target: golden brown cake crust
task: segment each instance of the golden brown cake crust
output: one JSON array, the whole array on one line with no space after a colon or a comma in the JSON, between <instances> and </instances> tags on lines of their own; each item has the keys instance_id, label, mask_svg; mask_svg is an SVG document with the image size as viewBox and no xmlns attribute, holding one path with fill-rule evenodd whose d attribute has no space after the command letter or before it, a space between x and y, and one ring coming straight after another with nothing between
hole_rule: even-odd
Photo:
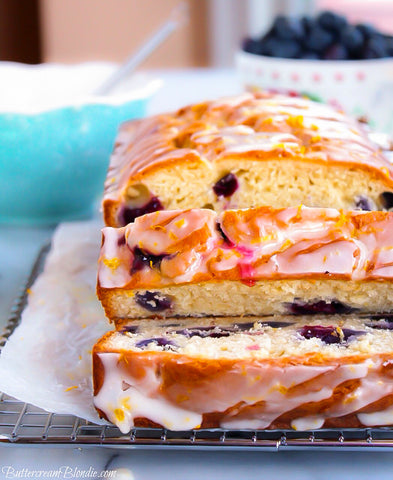
<instances>
[{"instance_id":1,"label":"golden brown cake crust","mask_svg":"<svg viewBox=\"0 0 393 480\"><path fill-rule=\"evenodd\" d=\"M149 368L153 366L154 370L160 372L160 395L175 404L184 393L204 390L209 391L209 385L215 385L233 371L244 372L254 369L261 371L265 368L276 367L283 369L294 365L327 367L331 366L356 365L368 359L378 360L381 365L380 372L382 379L391 377L393 372L393 354L377 355L373 357L366 353L362 355L349 355L343 358L330 359L317 352L310 355L301 355L297 357L256 360L190 358L185 355L174 355L170 352L132 352L112 349L119 354L119 369L123 370L134 379L143 378ZM292 422L294 418L309 417L324 414L341 402L348 403L351 394L359 387L359 379L347 380L343 379L332 391L331 395L320 401L308 402L287 411L275 419L267 428L293 428ZM266 404L262 401L251 404L239 403L221 412L203 412L200 428L219 428L223 419L230 417L240 421L244 418L256 418L265 412ZM370 413L383 411L393 405L393 394L388 394L349 414L338 417L328 415L323 424L324 427L345 428L360 427L364 426L357 415L363 413ZM97 396L105 378L104 368L98 354L112 350L106 344L107 335L96 344L93 351L94 371L94 391ZM311 379L286 390L285 394L288 398L302 391L305 396L316 388L315 380ZM145 417L136 417L133 424L138 427L162 427L164 426ZM100 414L106 419L106 414L99 410ZM182 405L187 404L186 400Z\"/></svg>"},{"instance_id":2,"label":"golden brown cake crust","mask_svg":"<svg viewBox=\"0 0 393 480\"><path fill-rule=\"evenodd\" d=\"M393 272L389 269L387 274L383 268L391 266L392 257L387 253L382 257L381 253L393 250L393 239L391 233L393 225L393 212L378 212L338 211L334 209L309 209L302 206L284 209L265 206L241 210L228 210L218 215L211 211L199 209L157 212L138 218L135 223L120 229L104 228L103 233L103 242L99 260L98 293L102 299L105 289L122 288L126 289L161 288L166 286L227 280L241 281L246 280L299 278L365 280L393 280ZM137 249L153 256L164 256L158 265L146 262L141 269L132 269ZM352 247L345 254L354 260L348 269L342 269L342 259L336 260L335 255L346 247ZM296 269L291 267L292 261L302 258L301 265ZM281 268L275 265L268 266L272 260L280 262ZM110 282L117 277L120 283ZM329 264L329 254L334 258ZM184 276L189 268L191 274ZM360 270L355 277L355 269Z\"/></svg>"},{"instance_id":3,"label":"golden brown cake crust","mask_svg":"<svg viewBox=\"0 0 393 480\"><path fill-rule=\"evenodd\" d=\"M198 209L154 212L137 218L134 223L119 229L108 227L103 230L105 239L100 253L97 293L110 319L151 317L156 314L164 316L189 315L256 315L289 313L287 307L297 298L304 302L323 301L328 302L337 301L359 311L393 311L393 305L390 292L393 279L393 212L345 212L332 209L314 209L300 206L283 209L267 207L239 210L227 210L219 214L207 209Z\"/></svg>"},{"instance_id":4,"label":"golden brown cake crust","mask_svg":"<svg viewBox=\"0 0 393 480\"><path fill-rule=\"evenodd\" d=\"M208 170L230 159L237 162L277 160L281 162L299 162L299 171L308 163L358 169L385 184L385 189L393 189L393 168L379 146L370 141L364 127L359 123L328 106L315 103L306 99L256 93L189 106L169 114L162 114L142 120L126 123L121 126L107 176L103 206L106 225L118 226L117 211L129 186L143 181L145 177L159 170L171 169L177 164L189 169L192 164L199 169ZM204 205L198 204L189 207L200 207Z\"/></svg>"}]
</instances>

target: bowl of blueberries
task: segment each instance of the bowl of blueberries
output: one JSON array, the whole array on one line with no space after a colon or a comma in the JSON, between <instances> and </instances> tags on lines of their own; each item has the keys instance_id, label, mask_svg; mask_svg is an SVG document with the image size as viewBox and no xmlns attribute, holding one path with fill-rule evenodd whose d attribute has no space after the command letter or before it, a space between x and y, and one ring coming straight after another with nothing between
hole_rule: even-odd
<instances>
[{"instance_id":1,"label":"bowl of blueberries","mask_svg":"<svg viewBox=\"0 0 393 480\"><path fill-rule=\"evenodd\" d=\"M245 38L241 50L236 53L236 65L242 83L248 89L267 89L305 95L313 99L333 104L357 116L366 115L372 125L382 131L393 133L393 41L393 36L385 34L369 24L351 24L345 16L329 11L324 11L313 17L306 16L298 18L280 15L274 21L270 29L259 38Z\"/></svg>"}]
</instances>

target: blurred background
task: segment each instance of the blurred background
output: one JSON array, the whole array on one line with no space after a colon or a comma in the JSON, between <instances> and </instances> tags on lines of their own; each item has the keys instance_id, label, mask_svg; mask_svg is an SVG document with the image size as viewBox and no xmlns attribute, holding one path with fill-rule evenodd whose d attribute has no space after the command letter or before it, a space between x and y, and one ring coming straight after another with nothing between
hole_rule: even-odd
<instances>
[{"instance_id":1,"label":"blurred background","mask_svg":"<svg viewBox=\"0 0 393 480\"><path fill-rule=\"evenodd\" d=\"M91 60L122 61L143 42L146 37L159 26L179 0L0 0L0 60L5 60L29 63L52 62L71 63ZM386 33L393 33L393 0L188 0L190 12L190 22L186 28L180 29L147 60L143 66L149 68L228 67L233 65L233 54L245 36L258 36L268 29L277 14L298 15L313 14L320 10L329 9L345 14L351 22L370 22Z\"/></svg>"}]
</instances>

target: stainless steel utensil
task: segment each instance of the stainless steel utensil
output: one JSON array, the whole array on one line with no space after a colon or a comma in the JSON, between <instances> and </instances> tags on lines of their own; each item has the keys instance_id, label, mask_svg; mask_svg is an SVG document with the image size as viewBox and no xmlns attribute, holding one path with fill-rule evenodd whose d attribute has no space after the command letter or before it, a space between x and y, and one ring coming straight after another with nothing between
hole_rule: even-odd
<instances>
[{"instance_id":1,"label":"stainless steel utensil","mask_svg":"<svg viewBox=\"0 0 393 480\"><path fill-rule=\"evenodd\" d=\"M96 89L95 94L98 95L108 95L113 89L117 85L132 72L159 46L176 30L188 22L189 16L188 5L184 2L182 2L173 9L169 16L168 20L133 54L107 79Z\"/></svg>"}]
</instances>

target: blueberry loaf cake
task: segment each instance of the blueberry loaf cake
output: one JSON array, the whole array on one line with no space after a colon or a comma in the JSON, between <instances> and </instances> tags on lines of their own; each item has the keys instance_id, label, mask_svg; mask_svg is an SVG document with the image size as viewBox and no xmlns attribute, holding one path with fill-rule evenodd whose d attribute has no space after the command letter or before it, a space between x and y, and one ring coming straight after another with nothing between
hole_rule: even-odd
<instances>
[{"instance_id":1,"label":"blueberry loaf cake","mask_svg":"<svg viewBox=\"0 0 393 480\"><path fill-rule=\"evenodd\" d=\"M94 405L101 415L117 425L124 434L134 426L155 427L159 426L174 430L205 428L261 429L286 428L305 430L326 427L351 427L393 425L393 331L389 318L365 318L346 316L296 317L287 316L277 321L276 317L255 318L253 322L244 319L218 318L164 320L158 324L144 320L139 323L123 323L117 331L106 334L93 348Z\"/></svg>"},{"instance_id":2,"label":"blueberry loaf cake","mask_svg":"<svg viewBox=\"0 0 393 480\"><path fill-rule=\"evenodd\" d=\"M393 311L392 283L393 279L393 212L374 212L344 211L299 206L288 208L259 207L241 210L227 210L219 214L209 209L198 209L154 212L137 218L134 223L118 228L107 227L103 229L103 241L99 260L97 292L109 319L186 316L225 316L318 313L384 312Z\"/></svg>"},{"instance_id":3,"label":"blueberry loaf cake","mask_svg":"<svg viewBox=\"0 0 393 480\"><path fill-rule=\"evenodd\" d=\"M393 169L387 157L389 143L370 133L365 126L329 106L302 98L258 93L192 105L170 114L164 114L127 123L121 126L111 160L106 181L103 208L106 225L115 227L124 226L140 215L164 209L211 208L217 211L263 205L286 207L302 204L312 207L330 207L346 209L381 210L393 207Z\"/></svg>"}]
</instances>

